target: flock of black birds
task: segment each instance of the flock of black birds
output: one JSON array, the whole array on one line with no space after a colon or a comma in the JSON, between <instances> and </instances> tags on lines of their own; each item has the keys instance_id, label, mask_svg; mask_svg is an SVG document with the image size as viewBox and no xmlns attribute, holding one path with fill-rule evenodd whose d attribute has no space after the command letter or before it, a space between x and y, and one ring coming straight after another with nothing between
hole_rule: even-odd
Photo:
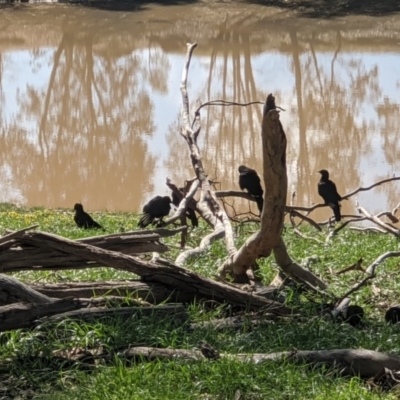
<instances>
[{"instance_id":1,"label":"flock of black birds","mask_svg":"<svg viewBox=\"0 0 400 400\"><path fill-rule=\"evenodd\" d=\"M151 224L155 225L159 227L163 225L163 218L169 215L171 208L171 202L175 207L179 207L180 201L179 197L172 191L172 199L168 196L156 196L143 206L143 214L138 223L139 228L144 228ZM245 191L253 197L261 214L263 207L263 191L260 178L255 170L240 164L238 169L239 173L239 186L241 190ZM325 169L318 171L321 175L320 181L318 183L318 194L322 197L324 201L333 211L337 223L341 220L340 204L341 196L338 194L335 183L329 179L329 172ZM91 229L104 229L101 225L94 221L90 215L84 211L82 204L77 203L73 206L75 211L74 220L78 228ZM189 204L186 210L186 217L190 220L193 227L198 227L198 219L193 206ZM180 187L182 198L184 189Z\"/></svg>"},{"instance_id":2,"label":"flock of black birds","mask_svg":"<svg viewBox=\"0 0 400 400\"><path fill-rule=\"evenodd\" d=\"M329 172L323 168L322 170L318 171L321 175L320 181L318 183L318 193L323 199L325 204L329 206L333 211L336 222L341 221L340 202L342 199L337 190L335 183L329 179ZM253 196L257 204L260 213L262 212L263 204L263 191L260 179L256 171L243 165L238 167L239 173L239 185L242 191L247 190L248 193Z\"/></svg>"},{"instance_id":3,"label":"flock of black birds","mask_svg":"<svg viewBox=\"0 0 400 400\"><path fill-rule=\"evenodd\" d=\"M172 192L172 199L168 196L156 196L143 206L143 214L138 223L139 228L144 228L151 224L155 225L159 227L163 225L163 218L169 215L171 208L171 202L175 207L179 207L180 199L175 192ZM260 178L255 170L243 165L238 166L239 176L239 185L241 190L246 191L253 197L261 214L263 207L263 191ZM326 205L332 208L337 223L341 220L340 206L339 202L342 198L337 191L335 183L329 179L329 172L324 169L317 171L322 175L318 184L318 193L323 199ZM78 203L74 205L75 214L74 219L78 227L88 229L94 228L103 229L100 225L91 218L91 216L84 211L82 204ZM198 227L198 221L193 204L189 204L186 209L186 216L191 222L193 227ZM280 108L275 105L275 98L272 94L268 94L265 105L264 104L263 115L273 109ZM179 188L180 194L184 197L184 188Z\"/></svg>"}]
</instances>

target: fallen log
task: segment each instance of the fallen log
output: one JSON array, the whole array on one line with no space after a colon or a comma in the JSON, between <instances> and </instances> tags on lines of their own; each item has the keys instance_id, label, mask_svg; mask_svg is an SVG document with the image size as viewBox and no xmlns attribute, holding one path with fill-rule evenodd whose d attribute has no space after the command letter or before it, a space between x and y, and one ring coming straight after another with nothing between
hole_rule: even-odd
<instances>
[{"instance_id":1,"label":"fallen log","mask_svg":"<svg viewBox=\"0 0 400 400\"><path fill-rule=\"evenodd\" d=\"M267 325L272 323L277 320L277 316L273 314L266 314L261 317L257 318L248 318L240 316L236 317L230 317L219 319L213 319L209 321L203 321L196 323L191 323L189 328L190 330L201 329L210 329L218 331L228 329L234 329L238 330L244 328L253 328Z\"/></svg>"},{"instance_id":2,"label":"fallen log","mask_svg":"<svg viewBox=\"0 0 400 400\"><path fill-rule=\"evenodd\" d=\"M23 284L16 279L2 274L0 274L0 305L11 304L9 303L27 302L37 304L42 304L47 303L53 301L50 297L37 291L33 288Z\"/></svg>"},{"instance_id":3,"label":"fallen log","mask_svg":"<svg viewBox=\"0 0 400 400\"><path fill-rule=\"evenodd\" d=\"M219 358L226 358L243 362L253 362L257 364L268 361L273 361L288 360L296 363L317 364L323 364L329 367L338 367L341 375L355 375L364 378L375 377L385 372L385 368L394 371L400 370L400 358L395 356L365 349L336 349L334 350L298 351L290 351L265 354L220 354ZM191 361L198 361L207 360L201 351L195 351L179 349L166 349L147 347L132 347L118 353L126 357L143 358L151 360L156 359L181 359Z\"/></svg>"},{"instance_id":4,"label":"fallen log","mask_svg":"<svg viewBox=\"0 0 400 400\"><path fill-rule=\"evenodd\" d=\"M168 318L168 322L173 323L174 328L180 326L186 322L189 317L184 306L181 304L171 304L171 305L139 307L135 306L131 307L107 308L93 307L89 308L85 308L68 311L54 315L44 317L35 322L38 323L59 322L68 319L77 320L87 322L110 320L118 319L124 322L132 318L145 316L147 317L152 316L158 319Z\"/></svg>"},{"instance_id":5,"label":"fallen log","mask_svg":"<svg viewBox=\"0 0 400 400\"><path fill-rule=\"evenodd\" d=\"M170 290L163 285L158 283L148 283L136 280L125 281L97 281L75 282L48 284L26 284L31 288L47 296L55 298L64 298L68 297L81 298L91 298L95 296L128 296L129 298L142 299L153 304L158 304L167 301L188 303L194 300L193 294L180 292L176 290Z\"/></svg>"},{"instance_id":6,"label":"fallen log","mask_svg":"<svg viewBox=\"0 0 400 400\"><path fill-rule=\"evenodd\" d=\"M147 282L157 283L165 285L169 289L191 294L196 297L205 298L219 302L227 302L243 308L258 309L262 307L276 314L291 314L291 309L279 303L237 288L231 285L224 284L201 276L196 273L177 266L165 260L154 262L147 262L135 257L99 248L88 244L80 243L53 235L37 232L35 236L24 238L30 245L37 246L46 247L77 256L88 260L95 261L103 265L122 270L134 273L140 276Z\"/></svg>"},{"instance_id":7,"label":"fallen log","mask_svg":"<svg viewBox=\"0 0 400 400\"><path fill-rule=\"evenodd\" d=\"M17 236L13 240L9 240L0 247L0 272L16 272L35 269L46 270L55 270L74 269L91 268L103 266L101 263L86 260L76 256L38 245L32 246L30 241L35 239L41 232L27 232ZM162 229L158 232L154 231L142 231L100 236L92 237L83 239L79 239L75 242L83 243L114 251L118 251L125 254L134 254L152 252L163 253L169 250L169 247L160 242L160 233L164 236L175 234L181 231L181 229L173 230ZM7 235L12 237L13 234Z\"/></svg>"},{"instance_id":8,"label":"fallen log","mask_svg":"<svg viewBox=\"0 0 400 400\"><path fill-rule=\"evenodd\" d=\"M0 332L2 332L14 329L26 328L34 326L34 321L42 317L61 313L89 306L89 301L84 301L77 299L62 299L41 304L16 303L0 307Z\"/></svg>"},{"instance_id":9,"label":"fallen log","mask_svg":"<svg viewBox=\"0 0 400 400\"><path fill-rule=\"evenodd\" d=\"M131 299L141 299L153 304L159 304L165 302L177 302L188 303L193 301L196 297L193 293L185 292L181 292L177 290L172 290L159 283L145 282L138 280L119 281L93 281L75 282L49 283L41 284L37 283L29 284L25 284L40 293L53 298L64 298L68 297L81 298L91 298L99 296L127 296ZM277 300L284 303L285 297L279 295L279 290L275 287L269 286L253 292L258 296L273 300Z\"/></svg>"}]
</instances>

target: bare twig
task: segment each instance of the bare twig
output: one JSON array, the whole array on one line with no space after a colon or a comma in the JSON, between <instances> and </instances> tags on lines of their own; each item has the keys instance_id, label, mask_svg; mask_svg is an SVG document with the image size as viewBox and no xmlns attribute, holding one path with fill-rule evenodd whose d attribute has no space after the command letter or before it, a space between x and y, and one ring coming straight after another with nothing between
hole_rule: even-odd
<instances>
[{"instance_id":1,"label":"bare twig","mask_svg":"<svg viewBox=\"0 0 400 400\"><path fill-rule=\"evenodd\" d=\"M375 278L375 276L376 275L373 274L369 275L356 284L341 297L341 299L344 299L348 297L352 294L357 291L364 286L371 280Z\"/></svg>"},{"instance_id":2,"label":"bare twig","mask_svg":"<svg viewBox=\"0 0 400 400\"><path fill-rule=\"evenodd\" d=\"M400 177L391 177L393 178L388 178L377 182L367 187L360 187L349 193L343 196L342 195L342 200L348 199L356 194L361 191L367 191L375 187L385 183L395 181L400 180Z\"/></svg>"},{"instance_id":3,"label":"bare twig","mask_svg":"<svg viewBox=\"0 0 400 400\"><path fill-rule=\"evenodd\" d=\"M391 252L387 252L380 256L370 264L366 270L367 273L374 276L376 267L379 265L388 258L395 257L400 257L400 251L395 251Z\"/></svg>"},{"instance_id":4,"label":"bare twig","mask_svg":"<svg viewBox=\"0 0 400 400\"><path fill-rule=\"evenodd\" d=\"M369 220L373 222L382 228L386 231L392 234L397 237L399 237L400 236L400 232L398 229L387 224L382 221L376 216L371 215L366 209L359 205L358 201L356 201L356 207L358 211L362 214Z\"/></svg>"}]
</instances>

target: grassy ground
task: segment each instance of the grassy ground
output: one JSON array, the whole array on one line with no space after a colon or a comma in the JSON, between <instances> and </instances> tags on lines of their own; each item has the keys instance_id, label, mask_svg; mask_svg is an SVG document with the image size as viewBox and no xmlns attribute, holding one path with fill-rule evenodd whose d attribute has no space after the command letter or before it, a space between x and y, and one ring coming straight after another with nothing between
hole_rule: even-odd
<instances>
[{"instance_id":1,"label":"grassy ground","mask_svg":"<svg viewBox=\"0 0 400 400\"><path fill-rule=\"evenodd\" d=\"M16 331L0 334L0 398L71 399L323 399L399 399L400 392L382 393L372 389L358 378L340 378L336 371L294 366L285 362L256 365L224 360L213 362L185 362L181 361L129 363L126 359L117 356L109 363L83 368L67 365L50 356L56 351L81 347L91 349L101 347L112 349L129 344L162 347L194 349L200 340L205 340L223 352L268 352L295 349L366 348L400 355L400 326L387 326L383 318L385 309L400 298L400 287L398 283L398 260L392 258L378 268L378 275L370 286L362 289L353 296L353 302L364 307L367 313L366 325L358 330L344 323L336 323L313 317L307 323L282 321L255 328L244 328L238 331L227 329L222 332L204 328L189 332L186 326L174 328L169 321L148 317L123 323L115 318L106 322L89 324L64 321L57 326L28 331ZM309 267L330 284L330 291L336 295L343 293L363 276L360 271L337 276L331 273L342 269L363 257L365 267L382 253L398 249L398 241L390 236L343 231L327 246L299 238L289 228L284 231L284 239L293 258L300 262L312 255L316 260ZM71 213L64 210L18 209L9 205L0 205L0 230L21 228L38 223L41 230L72 238L91 236L97 232L76 229ZM126 278L129 274L104 268L93 270L54 273L50 272L30 272L15 274L20 279L26 281L57 281ZM137 218L134 214L102 213L92 215L110 233L135 229ZM189 267L204 275L213 276L217 267L225 256L223 242L214 244L208 255L192 261ZM206 312L201 305L193 305L188 309L192 321L208 320L212 318L229 314L229 309L222 307ZM312 312L314 304L294 291L286 293L290 305L301 303L303 312ZM267 284L277 271L272 259L262 260L260 273ZM257 226L235 226L238 246ZM190 245L195 245L207 230L201 227L193 232ZM173 259L179 250L174 246L167 256ZM324 239L326 232L319 234L308 231L311 235ZM168 239L172 246L177 239Z\"/></svg>"}]
</instances>

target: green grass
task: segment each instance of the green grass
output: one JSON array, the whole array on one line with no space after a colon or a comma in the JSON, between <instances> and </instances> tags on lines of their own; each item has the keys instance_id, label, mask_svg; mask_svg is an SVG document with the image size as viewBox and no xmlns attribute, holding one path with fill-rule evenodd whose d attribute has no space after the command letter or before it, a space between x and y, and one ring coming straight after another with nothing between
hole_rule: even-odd
<instances>
[{"instance_id":1,"label":"green grass","mask_svg":"<svg viewBox=\"0 0 400 400\"><path fill-rule=\"evenodd\" d=\"M217 361L193 362L175 361L133 362L115 354L108 362L101 361L89 366L76 363L68 364L54 356L57 352L74 349L104 349L111 352L128 344L176 348L195 349L200 340L204 340L221 351L234 354L308 349L365 348L400 355L400 326L390 326L384 323L384 310L400 297L400 286L398 282L399 260L390 258L378 268L373 284L363 288L352 297L353 302L363 306L367 314L366 326L357 330L344 323L335 323L315 316L314 305L305 293L287 291L288 304L301 306L302 313L311 313L308 319L288 321L284 320L255 327L245 326L239 330L228 329L217 331L211 328L200 328L190 331L187 325L177 328L169 320L150 317L134 318L124 322L115 317L96 323L80 323L66 320L52 326L42 326L32 330L19 330L0 334L0 396L43 399L233 399L336 399L399 399L399 392L383 393L377 390L371 390L361 379L340 377L336 371L314 367L296 366L286 362L268 362L258 365L223 359ZM330 284L330 293L339 296L363 277L362 272L351 272L341 275L332 274L363 258L365 267L383 252L398 250L398 241L392 236L343 231L327 246L299 238L289 227L283 233L291 257L299 262L313 255L317 260L308 267ZM0 205L0 229L18 229L38 223L41 230L72 238L104 234L103 232L81 230L75 227L71 211L17 208L11 205ZM92 270L52 272L27 272L15 274L19 279L26 281L38 280L50 282L77 280L127 278L129 274L106 268L97 268ZM217 268L226 255L223 240L213 245L207 255L190 261L187 267L207 276L214 276ZM95 213L95 219L110 233L134 230L138 219L136 215L125 213ZM188 309L191 322L202 321L231 314L229 307L220 306L210 311L199 304L193 304ZM278 270L272 258L260 261L260 275L266 284L272 279ZM256 228L256 224L236 228L238 248ZM188 245L195 246L207 231L204 226L192 232ZM174 246L164 257L174 259L178 253L178 238L170 238L163 241ZM328 232L319 233L304 227L305 233L324 240Z\"/></svg>"}]
</instances>

